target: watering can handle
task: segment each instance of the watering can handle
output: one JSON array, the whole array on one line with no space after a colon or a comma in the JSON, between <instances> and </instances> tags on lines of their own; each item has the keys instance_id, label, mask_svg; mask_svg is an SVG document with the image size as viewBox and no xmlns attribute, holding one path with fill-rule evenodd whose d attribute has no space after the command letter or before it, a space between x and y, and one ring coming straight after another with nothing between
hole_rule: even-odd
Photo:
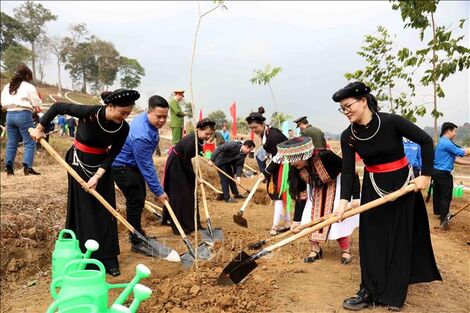
<instances>
[{"instance_id":1,"label":"watering can handle","mask_svg":"<svg viewBox=\"0 0 470 313\"><path fill-rule=\"evenodd\" d=\"M105 273L105 269L103 264L98 260L94 259L76 259L78 260L73 260L67 263L64 269L64 275L66 275L71 267L75 265L88 264L93 264L97 266L102 273Z\"/></svg>"},{"instance_id":2,"label":"watering can handle","mask_svg":"<svg viewBox=\"0 0 470 313\"><path fill-rule=\"evenodd\" d=\"M68 301L77 299L76 298L76 296L71 296L63 298L62 298L52 303L47 310L46 313L51 313L60 312L56 310L60 307L59 306L67 302ZM81 303L80 308L87 308L89 313L97 313L97 307L91 304L82 304ZM89 301L93 301L94 299L92 296L88 295L82 295L79 297L83 298L87 298Z\"/></svg>"},{"instance_id":3,"label":"watering can handle","mask_svg":"<svg viewBox=\"0 0 470 313\"><path fill-rule=\"evenodd\" d=\"M62 239L64 234L69 234L73 240L76 240L76 236L74 232L72 230L66 229L62 229L59 234L59 239Z\"/></svg>"}]
</instances>

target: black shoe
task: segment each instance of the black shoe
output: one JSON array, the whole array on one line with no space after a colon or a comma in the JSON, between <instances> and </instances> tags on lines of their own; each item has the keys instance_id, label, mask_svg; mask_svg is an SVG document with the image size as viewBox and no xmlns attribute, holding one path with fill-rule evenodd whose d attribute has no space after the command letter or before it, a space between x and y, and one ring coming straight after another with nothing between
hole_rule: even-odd
<instances>
[{"instance_id":1,"label":"black shoe","mask_svg":"<svg viewBox=\"0 0 470 313\"><path fill-rule=\"evenodd\" d=\"M343 308L350 310L357 311L370 306L373 305L373 301L371 297L366 291L365 289L362 289L353 297L344 300L343 303Z\"/></svg>"},{"instance_id":2,"label":"black shoe","mask_svg":"<svg viewBox=\"0 0 470 313\"><path fill-rule=\"evenodd\" d=\"M141 242L143 241L138 237L136 235L130 234L129 234L129 242L133 244L137 244ZM155 236L149 236L142 230L140 232L147 241L153 240L157 240L157 237Z\"/></svg>"},{"instance_id":3,"label":"black shoe","mask_svg":"<svg viewBox=\"0 0 470 313\"><path fill-rule=\"evenodd\" d=\"M112 268L106 269L106 273L110 275L115 277L120 276L121 273L120 272L119 267L114 267Z\"/></svg>"},{"instance_id":4,"label":"black shoe","mask_svg":"<svg viewBox=\"0 0 470 313\"><path fill-rule=\"evenodd\" d=\"M234 198L241 199L245 199L246 197L240 194L238 194L234 196Z\"/></svg>"},{"instance_id":5,"label":"black shoe","mask_svg":"<svg viewBox=\"0 0 470 313\"><path fill-rule=\"evenodd\" d=\"M225 202L231 203L235 203L236 201L234 199L230 198L228 199L224 199Z\"/></svg>"},{"instance_id":6,"label":"black shoe","mask_svg":"<svg viewBox=\"0 0 470 313\"><path fill-rule=\"evenodd\" d=\"M42 175L38 172L37 172L32 168L25 166L24 169L24 175Z\"/></svg>"},{"instance_id":7,"label":"black shoe","mask_svg":"<svg viewBox=\"0 0 470 313\"><path fill-rule=\"evenodd\" d=\"M14 171L12 166L11 165L7 165L5 166L6 170L8 176L13 175L14 175Z\"/></svg>"},{"instance_id":8,"label":"black shoe","mask_svg":"<svg viewBox=\"0 0 470 313\"><path fill-rule=\"evenodd\" d=\"M304 257L304 262L307 263L312 263L316 261L316 260L320 260L322 257L322 250L320 247L320 250L318 252L314 251L310 252L312 253L310 254L315 253L314 255L311 255L305 258Z\"/></svg>"},{"instance_id":9,"label":"black shoe","mask_svg":"<svg viewBox=\"0 0 470 313\"><path fill-rule=\"evenodd\" d=\"M223 201L224 199L224 198L223 194L219 194L216 199L218 201Z\"/></svg>"}]
</instances>

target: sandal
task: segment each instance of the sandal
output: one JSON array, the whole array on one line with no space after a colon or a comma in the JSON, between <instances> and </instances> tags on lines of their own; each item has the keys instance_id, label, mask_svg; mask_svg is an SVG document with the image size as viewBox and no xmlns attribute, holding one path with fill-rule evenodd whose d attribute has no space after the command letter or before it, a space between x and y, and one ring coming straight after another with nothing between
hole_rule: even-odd
<instances>
[{"instance_id":1,"label":"sandal","mask_svg":"<svg viewBox=\"0 0 470 313\"><path fill-rule=\"evenodd\" d=\"M351 261L351 253L349 249L347 250L342 250L341 253L341 264L346 265L350 263ZM348 256L349 257L345 257L342 255L347 254Z\"/></svg>"},{"instance_id":2,"label":"sandal","mask_svg":"<svg viewBox=\"0 0 470 313\"><path fill-rule=\"evenodd\" d=\"M269 234L271 236L275 236L279 235L280 232L279 231L277 227L275 226L273 226L270 231Z\"/></svg>"},{"instance_id":3,"label":"sandal","mask_svg":"<svg viewBox=\"0 0 470 313\"><path fill-rule=\"evenodd\" d=\"M318 251L311 251L311 253L305 259L304 257L304 262L307 263L312 263L316 261L316 260L320 260L322 257L322 249L320 248L321 249L317 252Z\"/></svg>"}]
</instances>

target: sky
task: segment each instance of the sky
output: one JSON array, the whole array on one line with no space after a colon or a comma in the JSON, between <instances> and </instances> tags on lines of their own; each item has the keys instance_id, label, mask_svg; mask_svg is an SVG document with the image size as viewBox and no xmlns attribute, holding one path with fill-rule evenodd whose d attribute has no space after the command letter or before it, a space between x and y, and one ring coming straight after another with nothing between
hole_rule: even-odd
<instances>
[{"instance_id":1,"label":"sky","mask_svg":"<svg viewBox=\"0 0 470 313\"><path fill-rule=\"evenodd\" d=\"M229 105L236 101L239 117L244 117L262 105L266 108L268 118L275 111L280 111L294 118L307 115L311 124L331 133L339 133L350 124L337 110L338 104L331 100L332 93L348 84L343 74L363 68L366 62L357 54L363 44L364 35L375 33L378 25L383 25L394 35L395 48L407 47L413 50L421 46L416 30L404 29L399 11L392 11L389 1L311 1L275 1L225 1L227 11L220 8L203 17L199 31L192 79L196 112L202 107L204 115L219 108L229 117ZM186 89L186 101L191 101L190 88L190 68L194 39L198 18L198 3L193 1L172 2L168 1L39 1L58 16L58 20L47 24L47 35L64 37L68 35L70 24L86 23L88 31L101 39L112 42L121 55L137 59L145 69L146 74L137 90L142 94L138 105L143 107L150 96L157 94L168 98L172 91L178 89ZM438 107L445 115L439 122L450 121L460 125L470 121L470 72L466 70L448 78L442 85L447 97L438 100ZM437 23L455 29L456 34L465 36L463 43L470 48L469 20L470 3L466 1L440 1L436 15ZM267 86L250 84L254 69L263 69L266 64L281 67L282 71L270 82L277 102L277 108ZM427 110L431 112L432 86L417 88L417 101L426 102ZM52 55L46 70L45 82L57 83L57 71ZM21 1L1 1L1 11L13 16L13 8L20 5ZM417 120L418 126L433 126L432 118L428 115ZM204 1L199 3L203 13L214 6L212 1ZM457 29L458 19L468 19L463 30ZM71 79L65 79L64 86L72 89Z\"/></svg>"}]
</instances>

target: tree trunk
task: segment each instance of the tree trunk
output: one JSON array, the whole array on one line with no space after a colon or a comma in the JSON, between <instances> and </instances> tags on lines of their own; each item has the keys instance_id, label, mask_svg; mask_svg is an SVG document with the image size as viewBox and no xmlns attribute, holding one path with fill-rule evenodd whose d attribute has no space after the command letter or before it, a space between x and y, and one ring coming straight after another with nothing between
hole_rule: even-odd
<instances>
[{"instance_id":1,"label":"tree trunk","mask_svg":"<svg viewBox=\"0 0 470 313\"><path fill-rule=\"evenodd\" d=\"M60 58L61 57L57 56L57 60L58 74L58 93L57 95L61 97L62 97L61 82L60 64Z\"/></svg>"},{"instance_id":2,"label":"tree trunk","mask_svg":"<svg viewBox=\"0 0 470 313\"><path fill-rule=\"evenodd\" d=\"M436 68L436 59L435 61L436 52L434 44L433 43L432 52L432 66L433 70L432 74L433 80L433 94L434 110L435 114L434 119L434 133L433 137L434 143L437 143L438 137L437 127L438 123L437 99L437 85L436 72L435 74ZM432 28L433 32L433 39L437 38L436 37L436 28L434 19L434 15L431 11Z\"/></svg>"},{"instance_id":3,"label":"tree trunk","mask_svg":"<svg viewBox=\"0 0 470 313\"><path fill-rule=\"evenodd\" d=\"M270 90L271 94L273 98L277 113L278 111L279 113L279 110L275 97L273 93L273 91L269 82L267 83Z\"/></svg>"},{"instance_id":4,"label":"tree trunk","mask_svg":"<svg viewBox=\"0 0 470 313\"><path fill-rule=\"evenodd\" d=\"M36 74L35 57L35 42L33 41L31 41L32 58L32 65L33 79L36 80Z\"/></svg>"},{"instance_id":5,"label":"tree trunk","mask_svg":"<svg viewBox=\"0 0 470 313\"><path fill-rule=\"evenodd\" d=\"M83 78L81 92L84 93L86 93L86 74L84 70L82 74Z\"/></svg>"},{"instance_id":6,"label":"tree trunk","mask_svg":"<svg viewBox=\"0 0 470 313\"><path fill-rule=\"evenodd\" d=\"M390 111L391 113L395 113L395 110L393 104L393 99L391 89L391 87L389 87L389 95L390 107Z\"/></svg>"}]
</instances>

